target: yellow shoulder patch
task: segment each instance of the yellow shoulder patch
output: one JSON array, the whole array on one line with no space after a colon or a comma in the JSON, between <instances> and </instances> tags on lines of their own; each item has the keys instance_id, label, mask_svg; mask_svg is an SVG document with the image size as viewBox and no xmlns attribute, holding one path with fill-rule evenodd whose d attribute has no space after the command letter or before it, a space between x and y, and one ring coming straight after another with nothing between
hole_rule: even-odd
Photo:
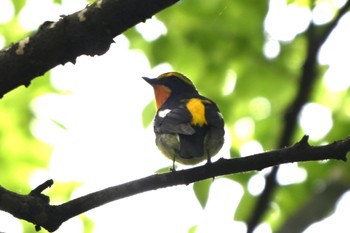
<instances>
[{"instance_id":1,"label":"yellow shoulder patch","mask_svg":"<svg viewBox=\"0 0 350 233\"><path fill-rule=\"evenodd\" d=\"M202 126L207 124L207 122L205 116L205 106L203 102L206 102L206 100L204 100L197 98L193 98L189 100L186 105L187 109L188 109L192 116L191 124L194 125Z\"/></svg>"}]
</instances>

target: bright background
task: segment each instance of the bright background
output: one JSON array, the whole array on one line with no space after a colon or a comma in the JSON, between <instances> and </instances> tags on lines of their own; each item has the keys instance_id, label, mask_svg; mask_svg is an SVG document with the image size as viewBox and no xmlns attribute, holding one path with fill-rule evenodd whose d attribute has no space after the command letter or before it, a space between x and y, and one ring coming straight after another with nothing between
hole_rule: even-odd
<instances>
[{"instance_id":1,"label":"bright background","mask_svg":"<svg viewBox=\"0 0 350 233\"><path fill-rule=\"evenodd\" d=\"M51 198L51 204L58 204L88 193L153 174L159 169L171 166L172 162L163 157L155 146L151 120L154 114L153 90L141 77L155 77L164 72L175 70L184 73L194 81L199 91L217 102L226 120L226 143L217 158L244 156L275 148L283 122L282 118L284 109L293 98L306 49L305 31L311 21L322 27L332 20L344 1L319 1L311 11L308 1L289 1L275 0L243 3L231 0L202 1L200 7L195 0L185 0L117 37L107 53L99 57L79 57L75 65L69 63L55 68L43 77L36 79L28 89L21 87L4 96L0 103L0 153L1 185L15 192L25 193L50 178L56 182L47 193ZM204 210L197 198L205 198L206 194L194 194L193 185L175 187L144 193L108 204L65 222L57 232L218 232L244 232L246 228L244 221L264 186L264 177L271 169L221 178L206 183L210 186L209 197ZM296 142L304 134L309 134L313 144L322 144L347 137L349 112L346 107L349 100L350 73L347 62L350 52L349 39L350 17L347 13L321 49L318 57L321 73L310 102L305 104L299 118L299 128L294 136ZM330 183L338 182L350 188L350 177L348 164L326 161L321 163L289 164L281 166L277 179L281 187L263 224L254 232L274 232L303 205ZM0 0L0 48L19 40L48 20L57 20L60 15L73 13L84 8L88 2L80 0L45 1L33 0L20 1ZM329 217L309 227L305 232L330 232L337 223L337 232L346 232L350 225L343 217L349 216L350 194L345 192L329 213ZM34 232L34 226L0 211L0 232Z\"/></svg>"}]
</instances>

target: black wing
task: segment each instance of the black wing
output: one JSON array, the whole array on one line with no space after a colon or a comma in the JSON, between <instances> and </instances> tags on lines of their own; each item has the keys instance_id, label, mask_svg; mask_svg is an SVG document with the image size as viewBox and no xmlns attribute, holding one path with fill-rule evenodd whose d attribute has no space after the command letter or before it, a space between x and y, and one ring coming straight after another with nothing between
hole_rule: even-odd
<instances>
[{"instance_id":1,"label":"black wing","mask_svg":"<svg viewBox=\"0 0 350 233\"><path fill-rule=\"evenodd\" d=\"M218 139L223 137L225 133L224 128L224 120L216 104L211 101L208 101L210 102L206 104L206 117L207 123L209 127L212 139L213 138L214 138Z\"/></svg>"},{"instance_id":2,"label":"black wing","mask_svg":"<svg viewBox=\"0 0 350 233\"><path fill-rule=\"evenodd\" d=\"M163 133L178 134L191 135L195 133L195 130L190 124L192 117L190 113L186 108L184 104L183 104L171 109L159 109L155 118L154 125L154 129L155 133Z\"/></svg>"}]
</instances>

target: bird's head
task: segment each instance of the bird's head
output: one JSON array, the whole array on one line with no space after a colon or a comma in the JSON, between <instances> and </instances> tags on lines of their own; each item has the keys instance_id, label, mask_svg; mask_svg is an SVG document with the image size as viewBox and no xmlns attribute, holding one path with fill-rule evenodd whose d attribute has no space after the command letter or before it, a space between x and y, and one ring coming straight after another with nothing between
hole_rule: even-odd
<instances>
[{"instance_id":1,"label":"bird's head","mask_svg":"<svg viewBox=\"0 0 350 233\"><path fill-rule=\"evenodd\" d=\"M172 95L185 94L198 94L197 90L191 80L184 75L180 73L176 72L169 72L162 74L156 78L151 79L151 78L144 77L142 78L152 86L154 90L157 108L158 110L162 106L165 101Z\"/></svg>"}]
</instances>

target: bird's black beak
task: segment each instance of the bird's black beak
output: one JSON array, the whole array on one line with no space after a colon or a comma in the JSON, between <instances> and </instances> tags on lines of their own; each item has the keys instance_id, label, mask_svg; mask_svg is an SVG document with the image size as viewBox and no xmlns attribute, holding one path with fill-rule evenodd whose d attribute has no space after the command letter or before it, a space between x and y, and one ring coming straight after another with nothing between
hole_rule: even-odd
<instances>
[{"instance_id":1,"label":"bird's black beak","mask_svg":"<svg viewBox=\"0 0 350 233\"><path fill-rule=\"evenodd\" d=\"M156 79L152 79L147 77L142 77L145 81L151 85L157 84L156 83L156 81L155 83Z\"/></svg>"}]
</instances>

